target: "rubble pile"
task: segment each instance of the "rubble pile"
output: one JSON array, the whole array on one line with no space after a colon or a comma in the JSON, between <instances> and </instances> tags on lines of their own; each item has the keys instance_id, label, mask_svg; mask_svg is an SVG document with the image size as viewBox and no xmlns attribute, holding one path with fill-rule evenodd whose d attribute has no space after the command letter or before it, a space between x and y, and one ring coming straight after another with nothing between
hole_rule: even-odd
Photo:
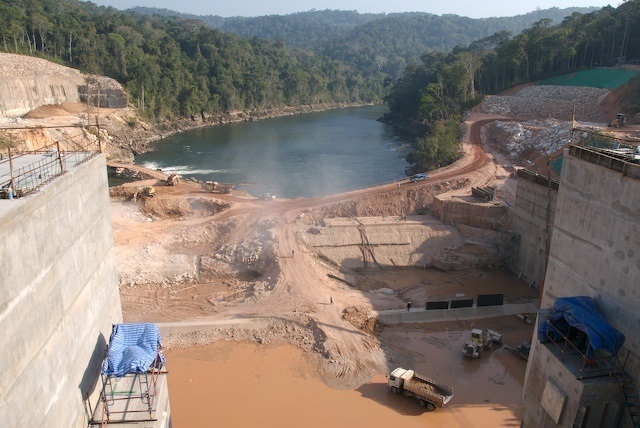
<instances>
[{"instance_id":1,"label":"rubble pile","mask_svg":"<svg viewBox=\"0 0 640 428\"><path fill-rule=\"evenodd\" d=\"M22 55L7 53L2 53L0 56L0 76L6 76L14 78L19 77L26 77L30 78L48 75L56 75L73 77L77 77L83 75L80 71L51 62L44 59Z\"/></svg>"},{"instance_id":2,"label":"rubble pile","mask_svg":"<svg viewBox=\"0 0 640 428\"><path fill-rule=\"evenodd\" d=\"M527 119L531 119L544 117L562 120L571 120L575 109L575 118L584 121L598 121L598 113L594 106L598 104L601 97L607 93L607 89L587 87L577 87L542 85L535 85L523 88L513 95L509 96L488 96L484 99L481 109L483 113L511 116Z\"/></svg>"},{"instance_id":3,"label":"rubble pile","mask_svg":"<svg viewBox=\"0 0 640 428\"><path fill-rule=\"evenodd\" d=\"M571 136L571 122L560 122L556 120L547 119L542 121L535 120L526 122L510 122L496 121L493 126L503 135L508 136L502 147L507 153L508 157L514 158L523 154L527 150L533 150L538 153L545 155L549 155L554 153L570 142Z\"/></svg>"}]
</instances>

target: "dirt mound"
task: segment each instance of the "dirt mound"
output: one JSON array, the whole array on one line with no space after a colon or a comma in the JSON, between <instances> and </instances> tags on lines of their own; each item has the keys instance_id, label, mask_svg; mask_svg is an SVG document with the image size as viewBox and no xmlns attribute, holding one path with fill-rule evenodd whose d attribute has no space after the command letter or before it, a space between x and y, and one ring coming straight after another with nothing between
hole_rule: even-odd
<instances>
[{"instance_id":1,"label":"dirt mound","mask_svg":"<svg viewBox=\"0 0 640 428\"><path fill-rule=\"evenodd\" d=\"M141 209L148 215L159 219L182 218L201 218L213 215L223 210L228 208L231 204L215 200L200 198L189 198L185 199L173 198L146 198L142 200Z\"/></svg>"},{"instance_id":2,"label":"dirt mound","mask_svg":"<svg viewBox=\"0 0 640 428\"><path fill-rule=\"evenodd\" d=\"M111 198L117 198L125 200L129 200L132 199L137 190L135 187L127 186L115 186L109 188L109 194Z\"/></svg>"},{"instance_id":3,"label":"dirt mound","mask_svg":"<svg viewBox=\"0 0 640 428\"><path fill-rule=\"evenodd\" d=\"M342 318L349 322L355 327L364 332L373 336L380 328L376 318L371 317L370 311L366 308L354 307L348 307L343 310Z\"/></svg>"},{"instance_id":4,"label":"dirt mound","mask_svg":"<svg viewBox=\"0 0 640 428\"><path fill-rule=\"evenodd\" d=\"M86 105L79 103L66 102L62 104L52 104L40 106L32 110L23 116L24 119L43 119L51 117L75 115L86 113Z\"/></svg>"}]
</instances>

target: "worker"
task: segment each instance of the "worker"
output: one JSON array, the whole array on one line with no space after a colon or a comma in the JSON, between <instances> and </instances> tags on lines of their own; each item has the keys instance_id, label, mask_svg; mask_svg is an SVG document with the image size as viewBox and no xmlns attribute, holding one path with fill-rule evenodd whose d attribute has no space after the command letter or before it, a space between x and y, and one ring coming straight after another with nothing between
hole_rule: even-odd
<instances>
[{"instance_id":1,"label":"worker","mask_svg":"<svg viewBox=\"0 0 640 428\"><path fill-rule=\"evenodd\" d=\"M410 311L412 306L411 302L408 302L407 305L407 312L409 312Z\"/></svg>"},{"instance_id":2,"label":"worker","mask_svg":"<svg viewBox=\"0 0 640 428\"><path fill-rule=\"evenodd\" d=\"M292 259L294 256L295 252L296 251L292 249Z\"/></svg>"},{"instance_id":3,"label":"worker","mask_svg":"<svg viewBox=\"0 0 640 428\"><path fill-rule=\"evenodd\" d=\"M330 303L332 306L333 303L333 299L331 295L330 297Z\"/></svg>"}]
</instances>

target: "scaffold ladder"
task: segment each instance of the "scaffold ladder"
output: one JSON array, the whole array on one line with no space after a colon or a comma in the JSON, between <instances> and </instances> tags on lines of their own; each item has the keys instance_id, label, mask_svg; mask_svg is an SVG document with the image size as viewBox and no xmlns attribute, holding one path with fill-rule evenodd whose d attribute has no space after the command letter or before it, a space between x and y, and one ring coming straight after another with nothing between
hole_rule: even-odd
<instances>
[{"instance_id":1,"label":"scaffold ladder","mask_svg":"<svg viewBox=\"0 0 640 428\"><path fill-rule=\"evenodd\" d=\"M616 377L619 381L621 383L631 418L633 422L633 427L640 428L640 401L635 384L632 378L623 372L618 372L620 373L616 373Z\"/></svg>"}]
</instances>

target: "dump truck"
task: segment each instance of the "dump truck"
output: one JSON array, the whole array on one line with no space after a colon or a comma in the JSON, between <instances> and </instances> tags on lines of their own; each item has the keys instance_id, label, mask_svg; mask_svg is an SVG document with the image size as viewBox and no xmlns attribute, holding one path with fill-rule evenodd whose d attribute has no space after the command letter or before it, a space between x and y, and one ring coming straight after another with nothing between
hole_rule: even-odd
<instances>
[{"instance_id":1,"label":"dump truck","mask_svg":"<svg viewBox=\"0 0 640 428\"><path fill-rule=\"evenodd\" d=\"M203 189L208 192L212 193L229 194L231 191L234 185L230 184L220 183L216 181L207 181L202 184Z\"/></svg>"},{"instance_id":2,"label":"dump truck","mask_svg":"<svg viewBox=\"0 0 640 428\"><path fill-rule=\"evenodd\" d=\"M179 182L179 177L177 174L173 173L167 177L166 182L167 186L176 186Z\"/></svg>"},{"instance_id":3,"label":"dump truck","mask_svg":"<svg viewBox=\"0 0 640 428\"><path fill-rule=\"evenodd\" d=\"M389 376L388 385L390 391L394 393L416 398L420 406L425 407L429 411L433 411L437 407L443 407L450 401L453 396L453 390L451 387L437 383L429 378L414 371L398 367L391 372Z\"/></svg>"},{"instance_id":4,"label":"dump truck","mask_svg":"<svg viewBox=\"0 0 640 428\"><path fill-rule=\"evenodd\" d=\"M483 351L491 348L496 344L502 344L502 335L495 331L487 329L482 330L480 329L471 329L471 340L464 345L462 349L463 356L474 358L480 358Z\"/></svg>"}]
</instances>

